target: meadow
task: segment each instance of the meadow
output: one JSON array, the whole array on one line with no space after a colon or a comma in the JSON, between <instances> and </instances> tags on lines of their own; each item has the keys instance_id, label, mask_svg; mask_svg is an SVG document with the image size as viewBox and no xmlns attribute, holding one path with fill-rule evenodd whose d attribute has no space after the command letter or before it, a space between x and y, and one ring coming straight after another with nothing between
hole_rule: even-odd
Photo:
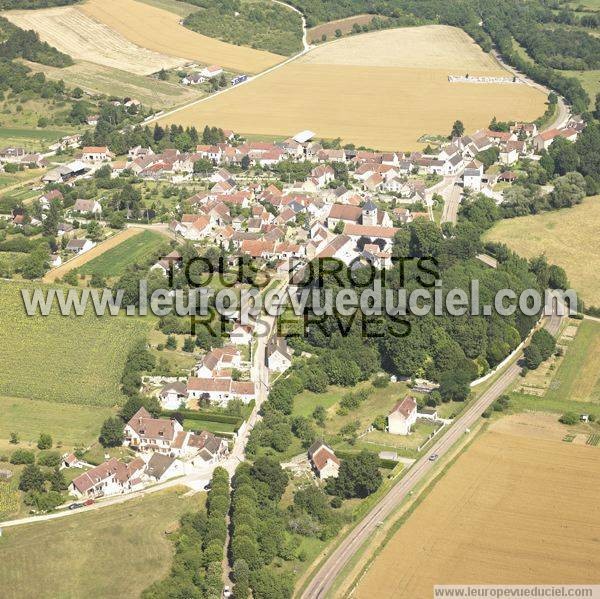
<instances>
[{"instance_id":1,"label":"meadow","mask_svg":"<svg viewBox=\"0 0 600 599\"><path fill-rule=\"evenodd\" d=\"M93 442L97 439L102 422L114 412L110 408L86 406L67 404L57 407L56 402L40 401L24 398L0 396L0 412L3 416L0 420L0 439L8 440L12 432L17 433L20 441L20 447L35 445L41 432L49 433L52 437L55 444L59 444L63 447L73 448L78 445L86 446Z\"/></svg>"},{"instance_id":2,"label":"meadow","mask_svg":"<svg viewBox=\"0 0 600 599\"><path fill-rule=\"evenodd\" d=\"M544 113L546 97L540 92L526 85L476 84L448 83L448 74L506 75L505 71L487 55L461 30L444 26L427 26L373 32L341 39L321 45L301 58L250 83L165 117L160 124L175 123L200 127L208 123L232 129L243 134L290 135L309 128L322 138L340 138L344 141L379 149L410 150L422 148L418 140L424 134L447 135L456 119L462 119L468 132L488 125L492 118L530 120Z\"/></svg>"},{"instance_id":3,"label":"meadow","mask_svg":"<svg viewBox=\"0 0 600 599\"><path fill-rule=\"evenodd\" d=\"M563 267L568 275L570 284L587 304L600 306L600 277L591 275L600 269L600 241L597 234L600 226L600 196L586 198L583 203L572 208L535 215L499 221L492 229L485 234L485 239L504 243L519 254L528 258L545 253L549 261Z\"/></svg>"},{"instance_id":4,"label":"meadow","mask_svg":"<svg viewBox=\"0 0 600 599\"><path fill-rule=\"evenodd\" d=\"M351 32L354 24L363 25L370 23L373 19L374 15L364 14L353 16L324 23L308 29L307 34L308 43L322 42L322 36L325 35L327 39L333 39L335 36L335 32L339 29L344 34Z\"/></svg>"},{"instance_id":5,"label":"meadow","mask_svg":"<svg viewBox=\"0 0 600 599\"><path fill-rule=\"evenodd\" d=\"M168 254L169 248L167 238L159 233L150 230L128 229L126 231L137 231L137 234L128 237L113 247L95 257L77 269L78 274L87 275L97 274L103 277L118 277L131 265L147 261L148 257L157 252L160 248L164 247Z\"/></svg>"},{"instance_id":6,"label":"meadow","mask_svg":"<svg viewBox=\"0 0 600 599\"><path fill-rule=\"evenodd\" d=\"M41 523L13 528L6 528L0 540L0 586L4 599L24 599L32 597L106 597L137 598L145 588L168 573L173 555L173 544L165 532L174 530L182 513L198 509L203 505L204 495L184 498L180 489L151 494L144 498L131 500L125 503Z\"/></svg>"},{"instance_id":7,"label":"meadow","mask_svg":"<svg viewBox=\"0 0 600 599\"><path fill-rule=\"evenodd\" d=\"M134 0L91 0L77 9L93 20L100 22L111 31L127 39L131 43L161 54L206 64L217 64L227 69L249 73L259 72L282 61L283 57L271 53L233 45L188 30L180 24L181 17L173 12Z\"/></svg>"},{"instance_id":8,"label":"meadow","mask_svg":"<svg viewBox=\"0 0 600 599\"><path fill-rule=\"evenodd\" d=\"M71 404L109 407L122 403L125 397L120 393L119 383L127 353L135 342L144 338L150 325L149 321L136 318L119 317L98 317L88 310L84 316L62 316L53 310L46 318L39 315L28 317L24 309L20 289L25 288L31 290L42 285L2 282L0 286L0 362L2 369L0 380L0 395Z\"/></svg>"},{"instance_id":9,"label":"meadow","mask_svg":"<svg viewBox=\"0 0 600 599\"><path fill-rule=\"evenodd\" d=\"M87 14L81 9L74 7L61 7L32 11L17 11L5 13L6 18L23 29L34 30L39 34L41 39L77 60L83 60L141 75L147 75L158 71L162 68L168 69L183 65L185 61L170 54L161 54L129 40L119 31ZM160 29L153 29L154 33Z\"/></svg>"},{"instance_id":10,"label":"meadow","mask_svg":"<svg viewBox=\"0 0 600 599\"><path fill-rule=\"evenodd\" d=\"M111 96L136 98L146 106L156 109L164 109L188 102L202 95L200 91L166 81L134 74L118 68L114 68L85 61L79 61L75 64L65 68L58 68L32 63L26 63L33 71L44 72L47 77L54 80L64 80L68 85L77 86L90 94L103 94Z\"/></svg>"},{"instance_id":11,"label":"meadow","mask_svg":"<svg viewBox=\"0 0 600 599\"><path fill-rule=\"evenodd\" d=\"M406 521L397 529L376 556L357 586L354 596L360 599L375 597L431 597L434 584L574 584L597 583L597 573L600 569L600 555L596 549L600 532L600 511L592 508L600 491L600 473L597 448L531 437L525 425L495 431L493 427L481 435L458 459Z\"/></svg>"}]
</instances>

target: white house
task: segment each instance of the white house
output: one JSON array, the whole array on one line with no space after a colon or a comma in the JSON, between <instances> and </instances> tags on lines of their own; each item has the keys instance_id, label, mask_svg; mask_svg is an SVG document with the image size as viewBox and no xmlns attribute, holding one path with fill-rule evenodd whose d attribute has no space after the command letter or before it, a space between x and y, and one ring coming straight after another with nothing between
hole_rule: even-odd
<instances>
[{"instance_id":1,"label":"white house","mask_svg":"<svg viewBox=\"0 0 600 599\"><path fill-rule=\"evenodd\" d=\"M107 160L113 156L113 155L106 146L87 146L82 149L82 160L89 162L101 162Z\"/></svg>"},{"instance_id":2,"label":"white house","mask_svg":"<svg viewBox=\"0 0 600 599\"><path fill-rule=\"evenodd\" d=\"M93 248L96 244L88 239L71 239L66 246L66 250L74 252L77 254L81 254Z\"/></svg>"},{"instance_id":3,"label":"white house","mask_svg":"<svg viewBox=\"0 0 600 599\"><path fill-rule=\"evenodd\" d=\"M220 75L223 73L223 68L217 65L211 65L202 69L199 74L204 77L210 79Z\"/></svg>"},{"instance_id":4,"label":"white house","mask_svg":"<svg viewBox=\"0 0 600 599\"><path fill-rule=\"evenodd\" d=\"M408 435L417 418L417 404L415 398L408 396L396 404L392 410L388 415L388 429L389 433L399 435Z\"/></svg>"},{"instance_id":5,"label":"white house","mask_svg":"<svg viewBox=\"0 0 600 599\"><path fill-rule=\"evenodd\" d=\"M325 479L331 477L338 477L339 471L340 461L335 454L332 448L321 441L317 441L308 448L308 457L317 475L321 479Z\"/></svg>"},{"instance_id":6,"label":"white house","mask_svg":"<svg viewBox=\"0 0 600 599\"><path fill-rule=\"evenodd\" d=\"M190 377L187 384L188 400L204 400L221 405L226 405L232 399L240 399L245 403L249 403L255 398L256 392L254 383L250 381L234 381L230 377L216 378Z\"/></svg>"},{"instance_id":7,"label":"white house","mask_svg":"<svg viewBox=\"0 0 600 599\"><path fill-rule=\"evenodd\" d=\"M97 200L77 199L72 209L74 213L75 212L82 214L102 214L102 209L101 205Z\"/></svg>"},{"instance_id":8,"label":"white house","mask_svg":"<svg viewBox=\"0 0 600 599\"><path fill-rule=\"evenodd\" d=\"M159 396L162 407L167 410L177 410L186 399L187 397L187 389L185 383L177 381L176 382L168 384L160 391Z\"/></svg>"},{"instance_id":9,"label":"white house","mask_svg":"<svg viewBox=\"0 0 600 599\"><path fill-rule=\"evenodd\" d=\"M178 434L183 432L183 427L177 420L171 419L161 419L153 418L143 406L129 421L125 426L124 431L124 445L140 451L152 451L160 453L169 454Z\"/></svg>"},{"instance_id":10,"label":"white house","mask_svg":"<svg viewBox=\"0 0 600 599\"><path fill-rule=\"evenodd\" d=\"M253 330L251 326L238 324L232 330L229 334L231 345L248 345L252 340Z\"/></svg>"},{"instance_id":11,"label":"white house","mask_svg":"<svg viewBox=\"0 0 600 599\"><path fill-rule=\"evenodd\" d=\"M79 498L94 498L113 495L137 490L142 487L141 476L146 464L140 457L127 464L120 461L115 458L111 459L82 474L74 479L69 487L69 492Z\"/></svg>"},{"instance_id":12,"label":"white house","mask_svg":"<svg viewBox=\"0 0 600 599\"><path fill-rule=\"evenodd\" d=\"M183 462L172 456L168 456L163 454L155 453L151 457L146 466L143 476L151 482L162 482L181 475L185 473Z\"/></svg>"},{"instance_id":13,"label":"white house","mask_svg":"<svg viewBox=\"0 0 600 599\"><path fill-rule=\"evenodd\" d=\"M266 364L269 369L270 370L281 373L286 371L291 365L292 361L292 357L287 345L285 338L274 335L269 339L266 349Z\"/></svg>"}]
</instances>

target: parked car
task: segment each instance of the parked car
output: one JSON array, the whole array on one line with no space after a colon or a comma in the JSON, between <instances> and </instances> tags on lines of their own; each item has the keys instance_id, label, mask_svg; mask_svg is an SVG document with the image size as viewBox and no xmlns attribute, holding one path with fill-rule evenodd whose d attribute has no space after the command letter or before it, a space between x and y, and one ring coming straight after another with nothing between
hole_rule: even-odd
<instances>
[{"instance_id":1,"label":"parked car","mask_svg":"<svg viewBox=\"0 0 600 599\"><path fill-rule=\"evenodd\" d=\"M84 505L81 503L73 503L68 506L69 511L70 510L74 510L82 507Z\"/></svg>"},{"instance_id":2,"label":"parked car","mask_svg":"<svg viewBox=\"0 0 600 599\"><path fill-rule=\"evenodd\" d=\"M87 499L82 505L89 506L93 504L94 504L94 500L90 498L91 499Z\"/></svg>"}]
</instances>

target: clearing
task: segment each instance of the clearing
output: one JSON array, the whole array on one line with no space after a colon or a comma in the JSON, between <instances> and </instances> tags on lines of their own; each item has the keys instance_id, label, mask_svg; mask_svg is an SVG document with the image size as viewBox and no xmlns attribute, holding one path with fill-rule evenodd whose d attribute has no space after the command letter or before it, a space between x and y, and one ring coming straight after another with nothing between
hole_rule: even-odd
<instances>
[{"instance_id":1,"label":"clearing","mask_svg":"<svg viewBox=\"0 0 600 599\"><path fill-rule=\"evenodd\" d=\"M185 498L181 496L182 490L155 493L141 499L133 499L126 503L63 518L4 530L0 543L0 586L4 599L23 599L33 597L106 597L137 598L146 587L167 575L172 561L173 544L165 532L174 530L182 513L202 508L204 495Z\"/></svg>"},{"instance_id":2,"label":"clearing","mask_svg":"<svg viewBox=\"0 0 600 599\"><path fill-rule=\"evenodd\" d=\"M147 49L127 40L120 32L86 14L82 8L63 7L31 11L18 11L3 13L15 25L28 30L35 30L43 41L70 55L73 59L87 61L141 75L146 75L157 72L163 68L168 69L183 65L185 61L180 58L174 58L172 54L160 54L152 49ZM153 32L161 29L156 27Z\"/></svg>"},{"instance_id":3,"label":"clearing","mask_svg":"<svg viewBox=\"0 0 600 599\"><path fill-rule=\"evenodd\" d=\"M161 234L150 230L128 229L125 232L136 231L136 233L120 239L118 245L114 245L110 248L87 262L77 270L78 274L89 275L95 274L105 277L116 277L121 275L127 267L136 263L144 263L148 258L162 247L168 248L168 239Z\"/></svg>"},{"instance_id":4,"label":"clearing","mask_svg":"<svg viewBox=\"0 0 600 599\"><path fill-rule=\"evenodd\" d=\"M598 583L597 574L600 570L600 554L597 549L600 532L600 510L594 508L600 489L600 453L597 448L531 437L526 426L521 423L511 429L504 426L501 431L492 426L464 453L377 555L366 573L360 581L354 597L431 597L433 584L573 584Z\"/></svg>"},{"instance_id":5,"label":"clearing","mask_svg":"<svg viewBox=\"0 0 600 599\"><path fill-rule=\"evenodd\" d=\"M332 21L318 25L307 30L307 38L309 43L321 42L323 34L329 39L335 38L335 32L339 29L342 33L344 35L351 32L354 24L363 25L370 23L376 15L368 14L362 14Z\"/></svg>"},{"instance_id":6,"label":"clearing","mask_svg":"<svg viewBox=\"0 0 600 599\"><path fill-rule=\"evenodd\" d=\"M21 397L63 403L98 406L115 406L125 400L120 390L120 380L127 353L135 342L145 337L151 324L148 319L120 316L96 317L90 309L82 316L61 316L55 309L47 316L27 316L24 308L20 289L45 289L41 284L0 282L0 362L3 374L0 378L0 395Z\"/></svg>"},{"instance_id":7,"label":"clearing","mask_svg":"<svg viewBox=\"0 0 600 599\"><path fill-rule=\"evenodd\" d=\"M587 304L600 306L600 277L590 275L600 269L600 240L597 234L600 226L600 196L585 198L583 203L574 207L535 215L503 220L498 222L485 236L485 240L504 243L519 254L528 258L545 253L549 261L563 267L568 275L570 284Z\"/></svg>"},{"instance_id":8,"label":"clearing","mask_svg":"<svg viewBox=\"0 0 600 599\"><path fill-rule=\"evenodd\" d=\"M340 138L344 141L379 149L410 150L423 148L418 139L424 134L448 134L455 119L462 119L468 132L488 125L494 115L500 120L532 120L544 112L546 98L541 92L527 85L505 84L470 84L448 83L448 74L507 75L505 71L487 55L460 29L438 25L373 32L340 39L320 46L306 55L254 81L163 118L161 123L201 126L206 123L232 129L243 134L290 135L300 130L311 129L321 138Z\"/></svg>"},{"instance_id":9,"label":"clearing","mask_svg":"<svg viewBox=\"0 0 600 599\"><path fill-rule=\"evenodd\" d=\"M282 61L284 57L271 53L233 45L188 30L180 24L180 16L172 12L133 0L91 0L81 6L80 10L88 16L102 23L111 30L116 32L132 43L169 56L181 57L189 60L207 64L217 64L227 69L252 73L259 72Z\"/></svg>"},{"instance_id":10,"label":"clearing","mask_svg":"<svg viewBox=\"0 0 600 599\"><path fill-rule=\"evenodd\" d=\"M131 227L123 230L102 242L98 244L90 250L71 259L63 263L62 265L47 272L43 280L47 283L51 283L56 281L73 269L78 268L101 256L106 252L118 246L125 241L138 235L144 231L143 229Z\"/></svg>"}]
</instances>

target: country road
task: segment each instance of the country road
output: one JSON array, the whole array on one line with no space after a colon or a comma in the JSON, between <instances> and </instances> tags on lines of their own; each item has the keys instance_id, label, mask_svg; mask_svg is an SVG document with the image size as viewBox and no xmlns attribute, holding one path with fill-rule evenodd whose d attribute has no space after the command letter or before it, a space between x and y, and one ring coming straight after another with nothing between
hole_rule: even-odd
<instances>
[{"instance_id":1,"label":"country road","mask_svg":"<svg viewBox=\"0 0 600 599\"><path fill-rule=\"evenodd\" d=\"M429 449L428 453L415 462L406 475L393 487L336 548L313 576L309 584L301 595L302 599L324 599L335 580L353 556L375 531L379 523L391 515L414 488L434 470L437 461L430 461L429 456L436 453L442 458L481 416L482 412L494 402L517 378L521 369L516 361L509 365L493 384L451 425L447 433ZM546 329L554 335L558 332L562 317L553 314L545 324Z\"/></svg>"}]
</instances>

